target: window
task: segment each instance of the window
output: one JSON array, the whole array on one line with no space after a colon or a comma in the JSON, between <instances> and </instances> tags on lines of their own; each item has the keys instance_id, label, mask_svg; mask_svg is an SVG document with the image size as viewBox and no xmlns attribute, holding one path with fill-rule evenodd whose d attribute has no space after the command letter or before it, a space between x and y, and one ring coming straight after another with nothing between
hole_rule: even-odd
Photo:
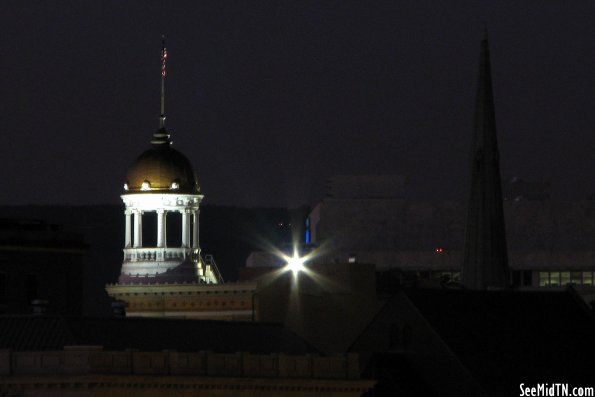
<instances>
[{"instance_id":1,"label":"window","mask_svg":"<svg viewBox=\"0 0 595 397\"><path fill-rule=\"evenodd\" d=\"M581 285L582 283L581 272L571 272L570 275L570 283L577 285Z\"/></svg>"},{"instance_id":2,"label":"window","mask_svg":"<svg viewBox=\"0 0 595 397\"><path fill-rule=\"evenodd\" d=\"M167 211L166 214L166 225L167 230L166 237L166 245L169 247L181 247L182 242L181 238L182 222L182 214L178 212L174 211Z\"/></svg>"},{"instance_id":3,"label":"window","mask_svg":"<svg viewBox=\"0 0 595 397\"><path fill-rule=\"evenodd\" d=\"M560 273L558 272L550 272L550 281L549 285L555 286L560 285Z\"/></svg>"},{"instance_id":4,"label":"window","mask_svg":"<svg viewBox=\"0 0 595 397\"><path fill-rule=\"evenodd\" d=\"M581 271L568 272L565 271L561 272L539 272L539 287L554 286L564 286L571 284L579 286L591 286L595 285L594 281L594 272L588 271L579 272Z\"/></svg>"},{"instance_id":5,"label":"window","mask_svg":"<svg viewBox=\"0 0 595 397\"><path fill-rule=\"evenodd\" d=\"M460 282L460 272L452 271L444 271L440 272L418 272L418 279L429 279L438 280L443 283L456 282Z\"/></svg>"},{"instance_id":6,"label":"window","mask_svg":"<svg viewBox=\"0 0 595 397\"><path fill-rule=\"evenodd\" d=\"M559 283L562 285L566 285L570 283L570 272L561 272L560 275L561 282Z\"/></svg>"},{"instance_id":7,"label":"window","mask_svg":"<svg viewBox=\"0 0 595 397\"><path fill-rule=\"evenodd\" d=\"M305 244L310 244L311 242L310 223L310 219L308 218L306 218L305 223Z\"/></svg>"},{"instance_id":8,"label":"window","mask_svg":"<svg viewBox=\"0 0 595 397\"><path fill-rule=\"evenodd\" d=\"M148 211L143 213L142 218L142 247L157 247L157 213L154 211Z\"/></svg>"}]
</instances>

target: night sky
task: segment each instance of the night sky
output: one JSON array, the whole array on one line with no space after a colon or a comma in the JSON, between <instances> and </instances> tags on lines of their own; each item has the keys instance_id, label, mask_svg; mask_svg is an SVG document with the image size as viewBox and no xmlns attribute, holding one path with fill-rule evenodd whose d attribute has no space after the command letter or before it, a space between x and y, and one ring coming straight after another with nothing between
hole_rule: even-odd
<instances>
[{"instance_id":1,"label":"night sky","mask_svg":"<svg viewBox=\"0 0 595 397\"><path fill-rule=\"evenodd\" d=\"M595 2L591 0L420 1L352 2L336 1L254 2L234 1L2 1L0 32L3 52L0 64L2 145L0 155L3 184L0 193L0 204L118 204L128 165L145 149L158 125L161 34L165 34L169 53L166 110L174 146L189 157L198 173L207 204L249 206L293 206L316 203L323 195L325 180L334 174L400 174L408 178L408 194L415 198L466 199L470 139L483 21L488 26L503 178L552 181L554 197L575 199L595 194Z\"/></svg>"}]
</instances>

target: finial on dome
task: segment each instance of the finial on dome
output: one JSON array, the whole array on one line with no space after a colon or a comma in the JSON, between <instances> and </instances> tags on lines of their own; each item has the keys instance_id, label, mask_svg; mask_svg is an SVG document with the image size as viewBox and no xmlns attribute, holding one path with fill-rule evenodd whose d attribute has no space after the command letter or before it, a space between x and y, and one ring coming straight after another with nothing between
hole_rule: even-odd
<instances>
[{"instance_id":1,"label":"finial on dome","mask_svg":"<svg viewBox=\"0 0 595 397\"><path fill-rule=\"evenodd\" d=\"M151 143L156 145L167 144L171 144L170 137L169 133L165 130L165 122L166 118L165 113L165 80L167 73L166 66L166 62L168 57L168 53L165 44L165 38L162 34L161 66L161 93L159 125L159 130L153 134L154 139L151 140Z\"/></svg>"}]
</instances>

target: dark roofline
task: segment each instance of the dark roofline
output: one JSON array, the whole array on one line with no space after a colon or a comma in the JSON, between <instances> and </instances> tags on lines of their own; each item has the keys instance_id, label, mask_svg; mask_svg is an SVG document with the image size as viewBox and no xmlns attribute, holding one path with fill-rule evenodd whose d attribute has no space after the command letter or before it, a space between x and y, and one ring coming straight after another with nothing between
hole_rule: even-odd
<instances>
[{"instance_id":1,"label":"dark roofline","mask_svg":"<svg viewBox=\"0 0 595 397\"><path fill-rule=\"evenodd\" d=\"M107 350L115 350L138 349L146 351L158 351L166 349L182 351L211 351L224 352L243 351L265 354L277 353L296 354L322 354L319 350L279 323L241 322L210 320L132 317L99 317L14 314L16 315L0 315L0 347L23 351L34 350L54 350L69 346L83 345L102 346Z\"/></svg>"}]
</instances>

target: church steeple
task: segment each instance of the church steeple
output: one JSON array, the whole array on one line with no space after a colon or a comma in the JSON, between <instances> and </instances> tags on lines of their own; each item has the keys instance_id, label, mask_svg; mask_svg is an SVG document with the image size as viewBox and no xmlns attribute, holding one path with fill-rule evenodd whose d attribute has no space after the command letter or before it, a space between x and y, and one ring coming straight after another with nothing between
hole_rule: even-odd
<instances>
[{"instance_id":1,"label":"church steeple","mask_svg":"<svg viewBox=\"0 0 595 397\"><path fill-rule=\"evenodd\" d=\"M505 288L509 286L509 273L506 241L498 147L487 34L485 31L481 46L478 83L471 154L471 174L470 193L467 212L465 244L461 278L464 286L470 289Z\"/></svg>"},{"instance_id":2,"label":"church steeple","mask_svg":"<svg viewBox=\"0 0 595 397\"><path fill-rule=\"evenodd\" d=\"M158 131L153 134L153 139L151 141L152 144L157 145L164 145L169 146L171 143L170 139L170 134L166 131L165 124L166 119L165 112L165 80L167 73L166 67L166 63L168 56L167 47L166 49L164 36L162 34L161 66L161 84L160 107L159 127Z\"/></svg>"}]
</instances>

